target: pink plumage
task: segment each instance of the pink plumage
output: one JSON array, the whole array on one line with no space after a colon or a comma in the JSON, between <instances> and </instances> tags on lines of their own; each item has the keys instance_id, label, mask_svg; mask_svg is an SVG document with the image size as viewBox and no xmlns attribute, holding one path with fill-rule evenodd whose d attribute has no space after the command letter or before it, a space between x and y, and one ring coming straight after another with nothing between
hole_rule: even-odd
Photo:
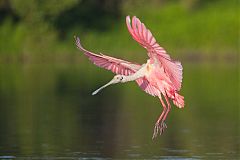
<instances>
[{"instance_id":1,"label":"pink plumage","mask_svg":"<svg viewBox=\"0 0 240 160\"><path fill-rule=\"evenodd\" d=\"M141 68L145 68L143 75L139 78L134 79L140 87L140 88L149 94L153 96L158 96L161 102L163 107L163 111L157 121L155 125L153 137L154 139L158 133L162 133L166 127L166 125L164 122L170 110L171 106L169 102L168 98L172 99L173 102L177 107L182 108L184 107L184 97L177 92L181 89L182 77L182 71L183 69L181 63L177 61L173 61L164 48L159 45L154 37L150 31L139 19L134 16L131 21L130 17L127 15L126 20L127 27L133 39L137 41L140 45L146 49L149 57L149 59L145 65L141 65L112 57L106 55L93 53L83 48L78 37L75 37L77 47L96 65L111 71L119 75L124 75L130 77L140 72ZM165 98L167 105L165 103L162 98L162 96Z\"/></svg>"},{"instance_id":2,"label":"pink plumage","mask_svg":"<svg viewBox=\"0 0 240 160\"><path fill-rule=\"evenodd\" d=\"M156 41L152 34L139 19L134 16L132 19L132 27L130 23L131 21L129 16L127 16L126 21L127 26L130 33L134 40L135 40L141 45L145 48L146 48L150 59L154 59L154 58L158 59L164 68L167 75L168 75L176 89L176 90L180 90L181 86L182 78L182 66L180 62L176 62L171 60L170 56L166 53L165 49L160 46Z\"/></svg>"},{"instance_id":3,"label":"pink plumage","mask_svg":"<svg viewBox=\"0 0 240 160\"><path fill-rule=\"evenodd\" d=\"M136 64L126 61L112 57L105 55L102 54L100 55L93 53L83 48L78 37L75 37L76 41L77 48L84 52L85 55L96 65L100 67L104 68L108 70L111 70L113 73L125 75L129 75L133 73L139 69L140 67L140 65Z\"/></svg>"}]
</instances>

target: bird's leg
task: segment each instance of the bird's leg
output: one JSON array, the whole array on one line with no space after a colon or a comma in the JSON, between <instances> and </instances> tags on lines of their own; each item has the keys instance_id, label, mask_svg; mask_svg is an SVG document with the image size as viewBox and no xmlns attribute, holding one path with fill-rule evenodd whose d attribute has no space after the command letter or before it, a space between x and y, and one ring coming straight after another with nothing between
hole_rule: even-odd
<instances>
[{"instance_id":1,"label":"bird's leg","mask_svg":"<svg viewBox=\"0 0 240 160\"><path fill-rule=\"evenodd\" d=\"M171 110L171 106L169 102L168 98L165 94L164 96L165 98L168 106L167 109L167 110L162 120L165 121L170 110Z\"/></svg>"},{"instance_id":2,"label":"bird's leg","mask_svg":"<svg viewBox=\"0 0 240 160\"><path fill-rule=\"evenodd\" d=\"M157 121L155 125L153 134L152 139L156 138L159 132L160 136L163 132L166 127L167 129L167 127L163 120L165 113L166 115L167 109L167 108L160 94L159 98L162 104L163 108L163 110Z\"/></svg>"}]
</instances>

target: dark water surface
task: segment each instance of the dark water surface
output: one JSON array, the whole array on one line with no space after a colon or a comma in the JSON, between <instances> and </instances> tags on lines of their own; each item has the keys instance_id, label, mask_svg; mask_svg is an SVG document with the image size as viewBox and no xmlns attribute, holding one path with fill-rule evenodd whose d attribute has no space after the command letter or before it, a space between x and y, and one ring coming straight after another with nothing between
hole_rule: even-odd
<instances>
[{"instance_id":1,"label":"dark water surface","mask_svg":"<svg viewBox=\"0 0 240 160\"><path fill-rule=\"evenodd\" d=\"M60 64L56 65L40 64L26 64L22 65L0 64L0 159L89 159L124 159L231 159L239 159L239 87L238 66L234 64L188 64L184 66L184 76L182 93L185 97L186 105L185 109L179 109L173 106L167 120L168 127L163 135L152 141L152 133L155 121L163 109L157 97L152 97L140 90L138 86L133 82L111 86L95 96L91 96L91 92L112 78L112 74L89 65L83 69L81 65Z\"/></svg>"}]
</instances>

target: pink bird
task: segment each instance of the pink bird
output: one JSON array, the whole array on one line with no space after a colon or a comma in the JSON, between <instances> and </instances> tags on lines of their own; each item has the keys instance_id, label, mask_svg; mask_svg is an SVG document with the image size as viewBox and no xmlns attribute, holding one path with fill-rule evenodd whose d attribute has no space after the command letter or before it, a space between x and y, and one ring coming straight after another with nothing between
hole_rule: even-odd
<instances>
[{"instance_id":1,"label":"pink bird","mask_svg":"<svg viewBox=\"0 0 240 160\"><path fill-rule=\"evenodd\" d=\"M112 84L129 82L130 81L136 81L139 86L143 90L147 93L153 96L157 96L162 104L163 110L157 121L156 121L152 138L153 139L157 137L159 132L160 136L167 127L168 126L164 123L171 108L169 100L170 98L176 106L180 108L184 108L184 97L177 92L181 89L182 77L182 71L183 69L181 63L177 61L173 61L163 48L158 44L149 29L148 30L142 22L135 16L132 19L132 23L129 16L127 16L126 21L127 27L133 39L137 41L140 45L146 49L148 54L149 58L146 63L141 65L123 60L111 57L106 55L93 53L83 48L78 37L75 37L77 47L96 65L105 69L110 70L114 73L117 74L111 81L91 94L93 95L97 94L100 90ZM165 99L165 103L162 97L162 95Z\"/></svg>"}]
</instances>

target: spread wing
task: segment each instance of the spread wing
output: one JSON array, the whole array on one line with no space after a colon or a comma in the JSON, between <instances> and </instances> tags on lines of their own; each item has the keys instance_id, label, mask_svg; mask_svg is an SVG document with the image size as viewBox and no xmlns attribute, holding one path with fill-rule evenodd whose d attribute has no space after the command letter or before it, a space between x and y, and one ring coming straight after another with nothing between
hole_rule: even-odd
<instances>
[{"instance_id":1,"label":"spread wing","mask_svg":"<svg viewBox=\"0 0 240 160\"><path fill-rule=\"evenodd\" d=\"M127 27L130 33L134 40L135 40L148 51L148 56L153 59L156 57L163 67L165 72L170 79L174 86L176 90L180 90L182 81L182 70L183 70L182 66L180 62L171 60L170 56L166 53L165 49L160 46L156 41L149 29L148 30L142 22L137 18L134 16L132 19L132 25L129 15L128 17L127 15L126 20Z\"/></svg>"},{"instance_id":2,"label":"spread wing","mask_svg":"<svg viewBox=\"0 0 240 160\"><path fill-rule=\"evenodd\" d=\"M138 70L140 69L141 65L132 63L124 60L119 59L105 55L102 54L100 55L93 53L83 48L80 41L79 37L75 37L76 44L78 49L82 51L94 64L102 68L104 68L108 70L110 70L114 73L124 75L130 75L134 73Z\"/></svg>"}]
</instances>

